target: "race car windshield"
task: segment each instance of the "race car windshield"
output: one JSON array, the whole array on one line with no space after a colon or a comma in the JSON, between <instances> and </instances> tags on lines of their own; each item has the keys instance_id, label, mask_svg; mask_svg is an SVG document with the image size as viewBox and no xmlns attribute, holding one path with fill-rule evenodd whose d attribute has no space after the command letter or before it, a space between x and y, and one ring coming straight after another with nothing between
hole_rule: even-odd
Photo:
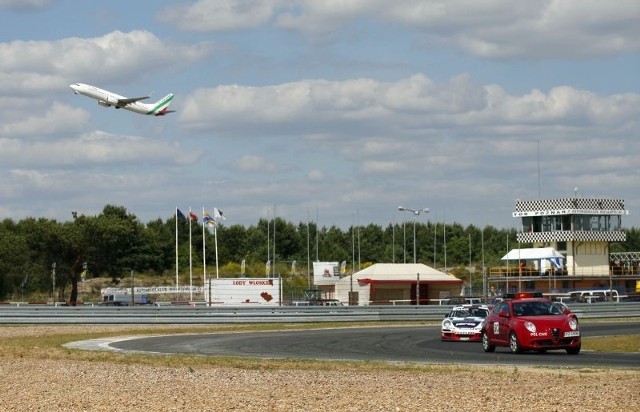
<instances>
[{"instance_id":1,"label":"race car windshield","mask_svg":"<svg viewBox=\"0 0 640 412\"><path fill-rule=\"evenodd\" d=\"M563 313L558 306L553 304L550 302L544 302L539 301L535 302L517 302L513 304L514 312L516 316L536 316L555 315L559 315L563 314Z\"/></svg>"},{"instance_id":2,"label":"race car windshield","mask_svg":"<svg viewBox=\"0 0 640 412\"><path fill-rule=\"evenodd\" d=\"M488 314L488 310L484 308L471 308L469 309L459 309L451 311L450 317L478 317L485 318Z\"/></svg>"},{"instance_id":3,"label":"race car windshield","mask_svg":"<svg viewBox=\"0 0 640 412\"><path fill-rule=\"evenodd\" d=\"M487 310L483 308L476 308L471 311L471 315L475 317L480 317L485 318L488 314L488 310Z\"/></svg>"},{"instance_id":4,"label":"race car windshield","mask_svg":"<svg viewBox=\"0 0 640 412\"><path fill-rule=\"evenodd\" d=\"M471 315L469 311L467 310L455 310L454 312L453 310L450 316L453 317L467 317Z\"/></svg>"}]
</instances>

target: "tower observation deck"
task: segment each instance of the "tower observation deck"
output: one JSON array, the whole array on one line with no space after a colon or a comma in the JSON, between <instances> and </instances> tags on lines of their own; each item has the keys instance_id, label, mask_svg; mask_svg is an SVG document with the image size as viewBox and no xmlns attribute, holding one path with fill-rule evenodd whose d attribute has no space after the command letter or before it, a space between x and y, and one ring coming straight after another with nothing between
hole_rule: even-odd
<instances>
[{"instance_id":1,"label":"tower observation deck","mask_svg":"<svg viewBox=\"0 0 640 412\"><path fill-rule=\"evenodd\" d=\"M618 275L612 270L610 262L610 243L626 241L626 234L622 229L622 218L629 214L622 199L602 198L574 198L538 200L516 200L512 216L520 220L520 229L516 235L519 250L525 247L542 248L553 248L564 256L562 267L549 267L549 271L540 266L541 261L533 262L515 261L516 271L511 268L511 261L507 266L507 273L494 271L490 275L489 284L493 283L495 287L511 288L514 272L517 276L519 284L528 289L555 291L595 288L633 288L638 274L633 275L626 274Z\"/></svg>"}]
</instances>

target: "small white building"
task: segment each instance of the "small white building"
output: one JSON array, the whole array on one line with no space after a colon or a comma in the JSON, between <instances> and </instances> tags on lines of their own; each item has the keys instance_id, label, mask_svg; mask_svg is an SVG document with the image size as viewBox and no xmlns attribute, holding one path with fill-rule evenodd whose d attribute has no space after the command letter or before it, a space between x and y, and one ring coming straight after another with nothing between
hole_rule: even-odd
<instances>
[{"instance_id":1,"label":"small white building","mask_svg":"<svg viewBox=\"0 0 640 412\"><path fill-rule=\"evenodd\" d=\"M421 305L430 304L437 304L442 300L451 297L460 297L463 281L452 275L442 272L423 264L399 264L379 263L341 279L335 283L335 298L353 305L386 304L411 304L415 305L418 299Z\"/></svg>"}]
</instances>

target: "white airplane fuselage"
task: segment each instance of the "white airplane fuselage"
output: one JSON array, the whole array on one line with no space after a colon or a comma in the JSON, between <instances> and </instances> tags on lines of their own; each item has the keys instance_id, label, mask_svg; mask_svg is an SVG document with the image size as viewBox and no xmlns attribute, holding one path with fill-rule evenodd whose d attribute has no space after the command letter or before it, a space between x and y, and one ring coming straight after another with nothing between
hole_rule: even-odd
<instances>
[{"instance_id":1,"label":"white airplane fuselage","mask_svg":"<svg viewBox=\"0 0 640 412\"><path fill-rule=\"evenodd\" d=\"M147 104L138 102L148 98L148 96L128 98L88 84L76 83L69 86L74 90L74 94L80 94L91 98L97 100L98 104L105 107L113 107L117 109L122 108L140 114L160 116L173 112L167 109L173 98L173 94L169 94L155 103Z\"/></svg>"}]
</instances>

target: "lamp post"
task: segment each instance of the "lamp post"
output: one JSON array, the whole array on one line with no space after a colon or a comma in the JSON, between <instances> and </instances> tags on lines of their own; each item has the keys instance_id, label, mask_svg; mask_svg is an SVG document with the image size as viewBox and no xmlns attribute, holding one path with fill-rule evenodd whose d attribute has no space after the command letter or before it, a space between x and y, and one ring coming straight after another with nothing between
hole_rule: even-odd
<instances>
[{"instance_id":1,"label":"lamp post","mask_svg":"<svg viewBox=\"0 0 640 412\"><path fill-rule=\"evenodd\" d=\"M403 207L404 206L399 206L398 209L400 211L406 211L412 213L414 217L413 226L413 244L414 252L413 250L414 260L414 264L417 263L416 256L416 222L418 217L422 212L427 213L429 213L429 208L417 209L416 210Z\"/></svg>"}]
</instances>

